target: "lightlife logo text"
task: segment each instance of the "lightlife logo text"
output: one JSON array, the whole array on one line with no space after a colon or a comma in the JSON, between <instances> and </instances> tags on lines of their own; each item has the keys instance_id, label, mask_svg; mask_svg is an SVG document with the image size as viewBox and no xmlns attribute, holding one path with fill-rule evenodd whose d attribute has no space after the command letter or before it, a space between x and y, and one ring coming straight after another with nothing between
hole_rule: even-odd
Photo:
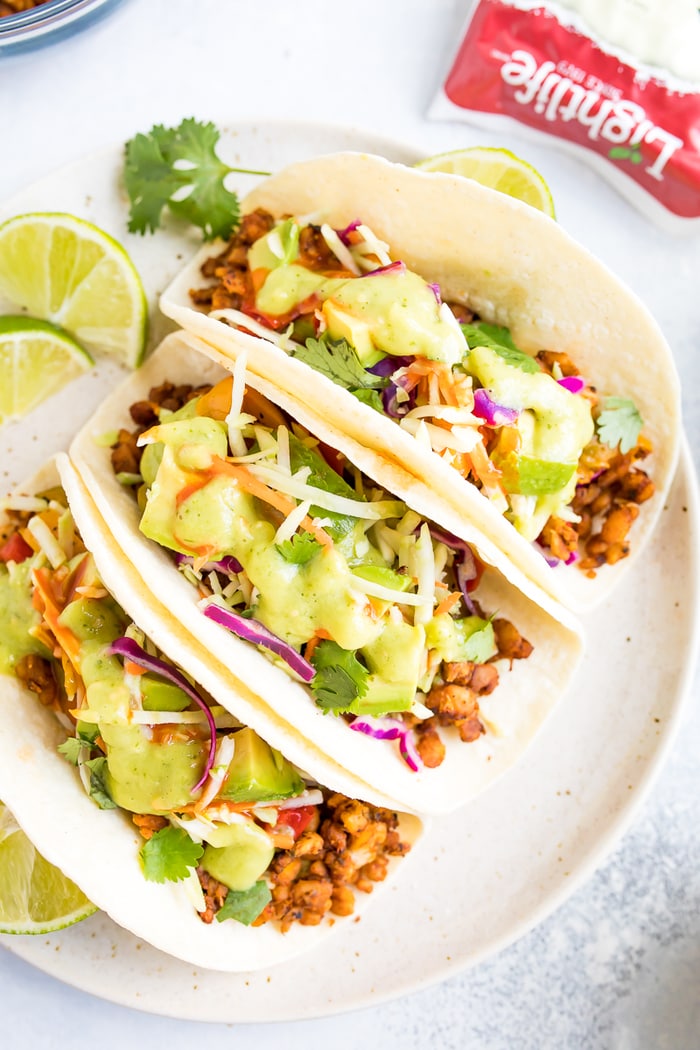
<instances>
[{"instance_id":1,"label":"lightlife logo text","mask_svg":"<svg viewBox=\"0 0 700 1050\"><path fill-rule=\"evenodd\" d=\"M663 181L663 171L673 154L684 145L683 140L663 129L648 118L643 107L628 99L613 100L602 97L599 91L587 88L558 72L554 63L548 60L538 66L535 56L523 49L517 49L502 63L500 73L504 82L517 89L512 96L520 105L534 105L535 112L551 122L560 121L565 123L573 120L587 129L587 137L594 141L601 139L616 145L624 145L633 148L643 143L657 143L661 148L653 163L644 169L650 176L659 181Z\"/></svg>"}]
</instances>

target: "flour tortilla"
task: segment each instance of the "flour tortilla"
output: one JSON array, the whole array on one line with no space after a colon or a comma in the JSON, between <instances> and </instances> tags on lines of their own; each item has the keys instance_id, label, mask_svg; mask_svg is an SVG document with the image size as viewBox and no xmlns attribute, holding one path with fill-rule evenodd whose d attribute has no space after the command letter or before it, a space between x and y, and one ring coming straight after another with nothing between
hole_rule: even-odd
<instances>
[{"instance_id":1,"label":"flour tortilla","mask_svg":"<svg viewBox=\"0 0 700 1050\"><path fill-rule=\"evenodd\" d=\"M440 768L411 772L394 744L375 740L349 729L344 719L322 714L307 687L292 678L256 648L205 617L197 607L198 593L176 568L170 555L139 532L139 511L131 493L118 483L110 464L110 450L94 438L119 428L133 426L128 410L132 402L146 398L151 387L165 381L199 384L218 381L228 360L208 346L206 358L192 348L203 346L194 336L170 335L140 371L114 392L75 440L69 452L83 483L125 557L140 575L144 586L151 589L198 644L198 651L207 650L233 685L228 696L219 688L216 695L232 712L273 742L268 718L285 724L299 748L310 747L379 793L393 799L398 808L431 815L452 811L482 791L517 760L567 687L581 654L581 637L575 620L503 559L510 578L496 568L487 568L478 591L483 607L511 619L535 646L533 656L512 666L501 663L501 681L495 693L480 700L481 711L492 729L474 743L463 744L454 730L445 732L447 755ZM250 379L250 383L311 430L322 441L341 450L360 469L431 520L436 497L426 485L377 454L357 444L290 397L259 378ZM257 713L248 708L244 719L239 713L239 696L243 688L259 696ZM488 563L491 545L473 528L467 537ZM439 523L452 531L457 515L448 508ZM305 763L295 758L290 741L285 751L300 765ZM185 656L177 658L187 668Z\"/></svg>"},{"instance_id":2,"label":"flour tortilla","mask_svg":"<svg viewBox=\"0 0 700 1050\"><path fill-rule=\"evenodd\" d=\"M199 967L236 972L270 967L312 948L333 931L342 930L343 920L308 928L294 924L285 935L272 923L250 928L233 921L204 925L180 883L156 883L145 880L137 855L144 841L127 815L118 810L100 810L86 794L76 772L56 750L66 735L53 714L13 676L1 675L0 680L0 797L41 854L70 878L119 925L161 950ZM247 694L231 698L233 686L207 654L203 653L128 567L65 457L59 457L60 473L76 523L88 548L92 550L100 576L115 598L146 634L219 700L243 716L251 704ZM297 736L271 718L263 719L268 741L293 760L308 759L307 773L317 766L330 777L327 782L314 772L310 774L335 790L382 804L386 801L307 746L299 747ZM53 462L21 492L37 492L59 483L56 466ZM418 817L401 814L401 833L404 840L415 843L423 828ZM360 892L356 896L356 913L363 912L373 899ZM390 881L411 857L390 863Z\"/></svg>"},{"instance_id":3,"label":"flour tortilla","mask_svg":"<svg viewBox=\"0 0 700 1050\"><path fill-rule=\"evenodd\" d=\"M515 343L532 354L543 348L566 352L602 394L632 398L640 411L654 451L647 463L657 491L653 499L642 505L630 537L632 555L588 578L574 566L552 568L473 485L394 423L271 343L240 332L193 308L188 290L203 286L200 265L224 245L205 246L161 296L162 312L233 359L247 349L249 368L323 413L352 438L400 464L434 487L443 505L449 505L466 523L478 525L523 572L565 605L580 612L594 606L607 595L643 549L660 514L675 469L680 439L680 392L672 354L653 318L632 292L552 220L527 205L458 176L423 172L362 153L339 153L295 164L261 183L243 202L244 212L261 206L276 215L310 215L339 229L359 218L390 246L392 257L403 261L430 282L438 282L444 299L465 304L486 321L510 327Z\"/></svg>"}]
</instances>

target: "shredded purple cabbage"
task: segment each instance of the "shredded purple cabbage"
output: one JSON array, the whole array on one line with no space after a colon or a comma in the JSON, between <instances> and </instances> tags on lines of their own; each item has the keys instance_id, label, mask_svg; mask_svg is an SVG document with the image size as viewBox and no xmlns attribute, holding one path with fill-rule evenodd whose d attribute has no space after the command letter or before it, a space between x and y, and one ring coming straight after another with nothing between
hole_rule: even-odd
<instances>
[{"instance_id":1,"label":"shredded purple cabbage","mask_svg":"<svg viewBox=\"0 0 700 1050\"><path fill-rule=\"evenodd\" d=\"M561 564L560 560L553 557L548 547L546 547L538 541L536 540L531 544L539 554L543 557L550 568L555 568Z\"/></svg>"},{"instance_id":2,"label":"shredded purple cabbage","mask_svg":"<svg viewBox=\"0 0 700 1050\"><path fill-rule=\"evenodd\" d=\"M372 374L384 378L391 376L396 371L401 368L409 365L415 359L410 356L403 356L387 355L366 370Z\"/></svg>"},{"instance_id":3,"label":"shredded purple cabbage","mask_svg":"<svg viewBox=\"0 0 700 1050\"><path fill-rule=\"evenodd\" d=\"M400 753L405 762L413 772L417 772L424 766L413 740L412 730L404 726L400 720L388 717L359 716L349 723L349 728L379 740L398 740Z\"/></svg>"},{"instance_id":4,"label":"shredded purple cabbage","mask_svg":"<svg viewBox=\"0 0 700 1050\"><path fill-rule=\"evenodd\" d=\"M586 384L585 380L579 376L568 376L557 380L558 383L572 394L579 394L585 388Z\"/></svg>"},{"instance_id":5,"label":"shredded purple cabbage","mask_svg":"<svg viewBox=\"0 0 700 1050\"><path fill-rule=\"evenodd\" d=\"M429 283L428 286L433 292L439 307L442 303L441 291L439 284L435 283Z\"/></svg>"},{"instance_id":6,"label":"shredded purple cabbage","mask_svg":"<svg viewBox=\"0 0 700 1050\"><path fill-rule=\"evenodd\" d=\"M369 277L392 273L405 273L406 269L406 264L402 261L396 260L388 264L377 268L364 274L363 277Z\"/></svg>"},{"instance_id":7,"label":"shredded purple cabbage","mask_svg":"<svg viewBox=\"0 0 700 1050\"><path fill-rule=\"evenodd\" d=\"M453 534L433 524L429 524L429 529L431 536L435 541L443 544L455 551L463 551L471 554L471 549L466 541L459 538Z\"/></svg>"},{"instance_id":8,"label":"shredded purple cabbage","mask_svg":"<svg viewBox=\"0 0 700 1050\"><path fill-rule=\"evenodd\" d=\"M238 637L256 645L260 645L283 658L291 668L307 683L313 679L316 673L314 667L288 643L270 631L260 622L252 618L245 617L215 603L210 603L204 609L205 616L229 630Z\"/></svg>"},{"instance_id":9,"label":"shredded purple cabbage","mask_svg":"<svg viewBox=\"0 0 700 1050\"><path fill-rule=\"evenodd\" d=\"M461 550L459 559L455 561L455 578L462 593L463 601L470 615L476 615L476 610L469 592L469 585L477 576L477 565L473 554L469 548L466 547Z\"/></svg>"},{"instance_id":10,"label":"shredded purple cabbage","mask_svg":"<svg viewBox=\"0 0 700 1050\"><path fill-rule=\"evenodd\" d=\"M348 726L355 731L360 732L375 739L384 740L392 740L400 738L406 730L402 722L397 719L389 718L368 716L358 716Z\"/></svg>"},{"instance_id":11,"label":"shredded purple cabbage","mask_svg":"<svg viewBox=\"0 0 700 1050\"><path fill-rule=\"evenodd\" d=\"M243 566L234 556L230 555L216 561L208 561L201 565L200 570L208 572L213 571L218 571L230 575L241 573ZM178 566L183 564L193 566L194 560L192 556L176 553L175 559Z\"/></svg>"},{"instance_id":12,"label":"shredded purple cabbage","mask_svg":"<svg viewBox=\"0 0 700 1050\"><path fill-rule=\"evenodd\" d=\"M403 402L397 400L398 383L392 381L380 391L384 410L390 418L398 419L407 414L410 409L410 400ZM384 378L390 377L400 369L408 366L414 359L409 356L400 356L388 355L366 370L374 375Z\"/></svg>"},{"instance_id":13,"label":"shredded purple cabbage","mask_svg":"<svg viewBox=\"0 0 700 1050\"><path fill-rule=\"evenodd\" d=\"M346 246L350 245L349 234L357 229L363 222L359 219L355 219L355 220L342 229L336 229L336 233L344 245Z\"/></svg>"},{"instance_id":14,"label":"shredded purple cabbage","mask_svg":"<svg viewBox=\"0 0 700 1050\"><path fill-rule=\"evenodd\" d=\"M192 789L193 794L203 786L214 763L216 748L216 725L210 709L184 675L172 665L148 653L133 639L127 636L123 636L113 641L108 650L109 654L123 657L148 671L155 673L179 688L205 713L210 728L210 742L208 756L202 776Z\"/></svg>"},{"instance_id":15,"label":"shredded purple cabbage","mask_svg":"<svg viewBox=\"0 0 700 1050\"><path fill-rule=\"evenodd\" d=\"M484 388L479 388L474 393L474 403L473 414L484 420L488 426L505 426L513 424L519 416L519 410L500 405L493 400Z\"/></svg>"},{"instance_id":16,"label":"shredded purple cabbage","mask_svg":"<svg viewBox=\"0 0 700 1050\"><path fill-rule=\"evenodd\" d=\"M418 752L413 739L411 730L407 730L400 738L400 752L402 757L406 763L413 772L418 772L423 766L423 762Z\"/></svg>"}]
</instances>

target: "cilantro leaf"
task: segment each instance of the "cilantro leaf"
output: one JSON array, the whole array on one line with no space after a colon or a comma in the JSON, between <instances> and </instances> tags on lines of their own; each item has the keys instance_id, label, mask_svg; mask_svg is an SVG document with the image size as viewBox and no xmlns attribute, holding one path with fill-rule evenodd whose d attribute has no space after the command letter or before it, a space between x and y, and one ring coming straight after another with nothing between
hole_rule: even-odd
<instances>
[{"instance_id":1,"label":"cilantro leaf","mask_svg":"<svg viewBox=\"0 0 700 1050\"><path fill-rule=\"evenodd\" d=\"M144 844L139 853L146 879L157 882L174 881L181 881L189 876L191 869L195 868L204 851L201 845L193 841L184 829L169 826L156 832Z\"/></svg>"},{"instance_id":2,"label":"cilantro leaf","mask_svg":"<svg viewBox=\"0 0 700 1050\"><path fill-rule=\"evenodd\" d=\"M82 741L75 737L68 737L65 742L58 746L57 750L72 765L77 766L83 745Z\"/></svg>"},{"instance_id":3,"label":"cilantro leaf","mask_svg":"<svg viewBox=\"0 0 700 1050\"><path fill-rule=\"evenodd\" d=\"M277 550L289 563L301 565L307 564L321 549L321 545L310 533L297 533L288 540L276 545Z\"/></svg>"},{"instance_id":4,"label":"cilantro leaf","mask_svg":"<svg viewBox=\"0 0 700 1050\"><path fill-rule=\"evenodd\" d=\"M383 404L380 395L376 389L361 388L351 390L350 393L360 401L368 405L376 411L385 414Z\"/></svg>"},{"instance_id":5,"label":"cilantro leaf","mask_svg":"<svg viewBox=\"0 0 700 1050\"><path fill-rule=\"evenodd\" d=\"M101 809L113 809L117 808L116 804L109 793L104 778L105 773L107 766L107 759L104 757L99 757L82 763L90 772L90 786L89 795Z\"/></svg>"},{"instance_id":6,"label":"cilantro leaf","mask_svg":"<svg viewBox=\"0 0 700 1050\"><path fill-rule=\"evenodd\" d=\"M265 880L259 880L247 890L239 891L229 890L221 908L216 914L216 920L220 922L231 919L248 926L260 915L272 898L271 892Z\"/></svg>"},{"instance_id":7,"label":"cilantro leaf","mask_svg":"<svg viewBox=\"0 0 700 1050\"><path fill-rule=\"evenodd\" d=\"M470 348L481 346L487 347L495 352L510 365L530 373L536 373L540 371L539 363L529 355L517 347L513 341L508 328L482 322L475 324L461 324L460 326Z\"/></svg>"},{"instance_id":8,"label":"cilantro leaf","mask_svg":"<svg viewBox=\"0 0 700 1050\"><path fill-rule=\"evenodd\" d=\"M290 432L289 439L291 469L293 473L305 467L309 467L308 484L332 493L352 499L358 499L357 493L329 464L318 450L305 444ZM338 540L353 530L357 521L353 516L339 514L312 505L309 510L311 518L320 517L332 522L326 529L334 539Z\"/></svg>"},{"instance_id":9,"label":"cilantro leaf","mask_svg":"<svg viewBox=\"0 0 700 1050\"><path fill-rule=\"evenodd\" d=\"M124 179L131 204L128 228L132 232L153 232L160 226L163 210L167 205L173 213L203 229L205 241L218 237L228 238L238 224L240 216L238 196L224 187L224 179L230 172L246 170L227 166L215 153L220 134L214 124L187 118L175 129L156 124L148 134L139 133L126 144ZM269 174L265 172L248 172L252 174Z\"/></svg>"},{"instance_id":10,"label":"cilantro leaf","mask_svg":"<svg viewBox=\"0 0 700 1050\"><path fill-rule=\"evenodd\" d=\"M316 674L310 685L317 705L325 711L333 711L337 713L351 709L353 702L367 695L369 672L357 659L355 651L342 649L336 642L329 640L322 640L316 647L311 657L311 662L316 670Z\"/></svg>"},{"instance_id":11,"label":"cilantro leaf","mask_svg":"<svg viewBox=\"0 0 700 1050\"><path fill-rule=\"evenodd\" d=\"M598 416L596 422L596 428L600 441L613 449L619 444L620 451L624 454L634 448L637 443L643 424L643 420L636 406L632 400L620 397L608 397L603 404L603 409Z\"/></svg>"},{"instance_id":12,"label":"cilantro leaf","mask_svg":"<svg viewBox=\"0 0 700 1050\"><path fill-rule=\"evenodd\" d=\"M358 389L380 389L387 385L388 379L373 374L364 368L356 352L345 339L335 340L328 338L317 339L308 337L305 344L296 350L294 356L345 389L354 391Z\"/></svg>"}]
</instances>

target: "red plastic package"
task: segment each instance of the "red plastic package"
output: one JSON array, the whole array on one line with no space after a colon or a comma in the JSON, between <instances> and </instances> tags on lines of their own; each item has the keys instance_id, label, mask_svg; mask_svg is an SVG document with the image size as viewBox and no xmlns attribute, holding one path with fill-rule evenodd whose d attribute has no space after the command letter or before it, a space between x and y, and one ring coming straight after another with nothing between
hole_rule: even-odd
<instances>
[{"instance_id":1,"label":"red plastic package","mask_svg":"<svg viewBox=\"0 0 700 1050\"><path fill-rule=\"evenodd\" d=\"M581 154L648 216L670 229L700 229L700 83L685 81L657 66L642 65L636 58L594 35L579 15L547 0L479 0L472 10L451 69L429 115L438 119L462 119L493 129L516 124L521 132L555 137L558 145Z\"/></svg>"}]
</instances>

